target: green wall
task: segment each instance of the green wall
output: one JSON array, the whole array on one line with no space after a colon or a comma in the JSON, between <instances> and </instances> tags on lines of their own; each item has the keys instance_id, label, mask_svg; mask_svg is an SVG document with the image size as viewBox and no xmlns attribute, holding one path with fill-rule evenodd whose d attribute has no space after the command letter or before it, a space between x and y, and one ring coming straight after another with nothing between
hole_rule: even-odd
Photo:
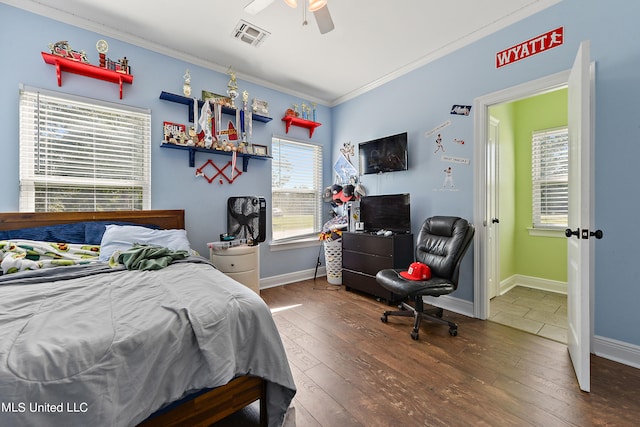
<instances>
[{"instance_id":1,"label":"green wall","mask_svg":"<svg viewBox=\"0 0 640 427\"><path fill-rule=\"evenodd\" d=\"M500 237L500 281L504 280L516 274L563 282L567 282L567 243L565 237L552 237L530 236L529 231L532 224L531 137L534 131L557 127L566 126L568 105L566 88L511 103L492 107L490 111L491 116L500 120L500 161L499 165L500 181L499 199Z\"/></svg>"}]
</instances>

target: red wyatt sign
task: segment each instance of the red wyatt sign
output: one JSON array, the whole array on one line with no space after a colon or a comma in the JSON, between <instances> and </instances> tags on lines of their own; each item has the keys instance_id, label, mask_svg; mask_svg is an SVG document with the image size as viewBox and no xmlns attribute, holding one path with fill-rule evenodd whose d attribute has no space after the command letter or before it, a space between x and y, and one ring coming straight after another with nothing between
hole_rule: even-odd
<instances>
[{"instance_id":1,"label":"red wyatt sign","mask_svg":"<svg viewBox=\"0 0 640 427\"><path fill-rule=\"evenodd\" d=\"M552 48L562 45L564 40L563 26L555 29L526 41L513 46L502 51L496 54L496 69L539 53Z\"/></svg>"}]
</instances>

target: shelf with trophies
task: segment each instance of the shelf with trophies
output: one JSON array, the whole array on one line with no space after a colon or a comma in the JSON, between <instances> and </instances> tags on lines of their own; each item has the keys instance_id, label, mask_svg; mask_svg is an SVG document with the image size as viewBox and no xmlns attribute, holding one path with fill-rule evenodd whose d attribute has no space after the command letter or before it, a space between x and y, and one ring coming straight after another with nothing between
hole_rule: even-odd
<instances>
[{"instance_id":1,"label":"shelf with trophies","mask_svg":"<svg viewBox=\"0 0 640 427\"><path fill-rule=\"evenodd\" d=\"M248 91L242 91L242 107L236 108L235 101L239 94L235 73L229 68L230 81L227 86L227 97L208 92L203 90L203 99L191 98L191 77L188 69L184 76L183 95L179 95L167 92L161 92L160 99L185 105L189 108L188 120L194 125L188 125L164 121L164 140L160 147L189 151L189 167L195 167L195 153L199 152L232 156L232 170L235 169L236 158L240 157L242 162L242 172L246 172L249 160L253 158L264 160L271 158L266 151L266 147L261 145L254 146L251 142L253 130L253 121L268 122L273 120L266 116L254 114L253 109L248 106ZM222 115L234 116L228 119L223 119Z\"/></svg>"},{"instance_id":2,"label":"shelf with trophies","mask_svg":"<svg viewBox=\"0 0 640 427\"><path fill-rule=\"evenodd\" d=\"M322 125L316 121L316 106L313 102L310 107L304 103L302 105L302 116L299 112L297 103L293 105L293 109L290 108L286 110L285 115L282 119L285 123L285 132L288 133L291 125L304 128L309 129L309 138L311 138L316 128Z\"/></svg>"}]
</instances>

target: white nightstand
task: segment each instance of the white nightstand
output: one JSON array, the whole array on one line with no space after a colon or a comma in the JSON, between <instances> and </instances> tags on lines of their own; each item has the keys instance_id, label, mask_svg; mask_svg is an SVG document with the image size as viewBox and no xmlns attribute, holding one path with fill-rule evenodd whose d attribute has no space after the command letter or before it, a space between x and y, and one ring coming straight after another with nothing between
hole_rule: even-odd
<instances>
[{"instance_id":1,"label":"white nightstand","mask_svg":"<svg viewBox=\"0 0 640 427\"><path fill-rule=\"evenodd\" d=\"M210 246L210 260L214 266L222 272L248 287L258 294L260 293L259 272L260 268L259 253L259 245L252 246L242 245L243 246L223 247Z\"/></svg>"}]
</instances>

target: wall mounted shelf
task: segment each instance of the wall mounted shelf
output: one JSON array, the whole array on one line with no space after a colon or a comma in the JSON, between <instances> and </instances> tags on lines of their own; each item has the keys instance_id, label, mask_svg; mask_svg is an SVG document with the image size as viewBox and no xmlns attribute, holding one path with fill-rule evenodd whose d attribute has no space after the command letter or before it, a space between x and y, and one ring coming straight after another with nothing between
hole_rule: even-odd
<instances>
[{"instance_id":1,"label":"wall mounted shelf","mask_svg":"<svg viewBox=\"0 0 640 427\"><path fill-rule=\"evenodd\" d=\"M286 133L288 133L291 125L299 127L307 128L309 131L309 138L311 138L316 127L321 126L321 123L316 122L291 116L286 116L282 118L286 125Z\"/></svg>"},{"instance_id":2,"label":"wall mounted shelf","mask_svg":"<svg viewBox=\"0 0 640 427\"><path fill-rule=\"evenodd\" d=\"M65 58L55 55L42 52L42 56L45 63L56 66L56 73L58 86L62 86L62 71L119 84L120 100L123 96L123 83L132 84L133 80L133 75L123 73L78 61Z\"/></svg>"},{"instance_id":3,"label":"wall mounted shelf","mask_svg":"<svg viewBox=\"0 0 640 427\"><path fill-rule=\"evenodd\" d=\"M189 146L185 146L168 143L162 143L160 148L168 148L188 151L189 159L189 167L195 167L195 152L201 152L213 155L217 155L232 156L233 152ZM247 173L249 159L256 159L263 160L270 159L273 157L247 154L243 153L238 153L237 156L242 159L242 171Z\"/></svg>"},{"instance_id":4,"label":"wall mounted shelf","mask_svg":"<svg viewBox=\"0 0 640 427\"><path fill-rule=\"evenodd\" d=\"M169 101L185 105L188 107L188 121L193 123L194 117L194 102L193 98L186 97L184 96L162 91L160 95L160 99ZM253 113L252 115L253 121L256 121L265 123L270 122L272 118L265 116L260 115ZM222 113L224 114L231 115L235 117L236 113L236 109L222 106ZM204 104L204 100L198 100L198 108L201 109Z\"/></svg>"}]
</instances>

